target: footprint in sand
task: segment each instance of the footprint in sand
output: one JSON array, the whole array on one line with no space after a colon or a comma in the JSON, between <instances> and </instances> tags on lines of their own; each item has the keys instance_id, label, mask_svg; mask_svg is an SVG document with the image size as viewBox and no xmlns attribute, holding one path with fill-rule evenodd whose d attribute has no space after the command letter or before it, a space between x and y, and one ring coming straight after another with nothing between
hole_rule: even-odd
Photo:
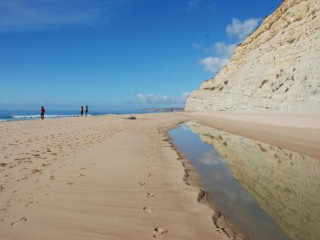
<instances>
[{"instance_id":1,"label":"footprint in sand","mask_svg":"<svg viewBox=\"0 0 320 240\"><path fill-rule=\"evenodd\" d=\"M155 194L153 193L147 193L147 198L154 198Z\"/></svg>"},{"instance_id":2,"label":"footprint in sand","mask_svg":"<svg viewBox=\"0 0 320 240\"><path fill-rule=\"evenodd\" d=\"M11 225L12 226L17 223L19 222L23 222L27 221L27 218L26 217L22 217L21 219L20 217L20 220L16 222L12 222Z\"/></svg>"},{"instance_id":3,"label":"footprint in sand","mask_svg":"<svg viewBox=\"0 0 320 240\"><path fill-rule=\"evenodd\" d=\"M150 207L144 207L143 210L144 212L149 214L149 213L153 212L152 211Z\"/></svg>"},{"instance_id":4,"label":"footprint in sand","mask_svg":"<svg viewBox=\"0 0 320 240\"><path fill-rule=\"evenodd\" d=\"M42 171L38 169L32 169L31 174L41 173L40 172Z\"/></svg>"},{"instance_id":5,"label":"footprint in sand","mask_svg":"<svg viewBox=\"0 0 320 240\"><path fill-rule=\"evenodd\" d=\"M162 235L168 232L167 231L167 230L161 227L156 227L155 229L154 227L153 236L155 238L160 237Z\"/></svg>"},{"instance_id":6,"label":"footprint in sand","mask_svg":"<svg viewBox=\"0 0 320 240\"><path fill-rule=\"evenodd\" d=\"M80 177L84 177L86 175L83 174L81 174L77 177L79 178Z\"/></svg>"},{"instance_id":7,"label":"footprint in sand","mask_svg":"<svg viewBox=\"0 0 320 240\"><path fill-rule=\"evenodd\" d=\"M25 205L25 207L29 207L31 205L37 203L33 201L31 201L29 202Z\"/></svg>"},{"instance_id":8,"label":"footprint in sand","mask_svg":"<svg viewBox=\"0 0 320 240\"><path fill-rule=\"evenodd\" d=\"M151 173L147 175L147 177L151 177L153 175Z\"/></svg>"},{"instance_id":9,"label":"footprint in sand","mask_svg":"<svg viewBox=\"0 0 320 240\"><path fill-rule=\"evenodd\" d=\"M68 185L74 185L74 183L72 182L67 182Z\"/></svg>"},{"instance_id":10,"label":"footprint in sand","mask_svg":"<svg viewBox=\"0 0 320 240\"><path fill-rule=\"evenodd\" d=\"M54 176L50 176L50 180L54 180L56 178Z\"/></svg>"},{"instance_id":11,"label":"footprint in sand","mask_svg":"<svg viewBox=\"0 0 320 240\"><path fill-rule=\"evenodd\" d=\"M141 181L139 183L140 186L146 185L146 183Z\"/></svg>"}]
</instances>

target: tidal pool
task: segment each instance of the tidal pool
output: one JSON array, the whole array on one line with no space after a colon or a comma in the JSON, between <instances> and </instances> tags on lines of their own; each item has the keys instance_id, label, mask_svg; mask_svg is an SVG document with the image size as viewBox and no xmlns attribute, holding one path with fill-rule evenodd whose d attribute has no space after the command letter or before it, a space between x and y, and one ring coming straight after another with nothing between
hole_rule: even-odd
<instances>
[{"instance_id":1,"label":"tidal pool","mask_svg":"<svg viewBox=\"0 0 320 240\"><path fill-rule=\"evenodd\" d=\"M312 240L320 239L320 161L277 147L214 129L195 123L180 124L177 128L170 131L169 136L173 139L173 143L187 156L189 160L198 170L203 179L203 186L211 193L214 203L219 209L242 234L248 239L270 240L295 239L305 239Z\"/></svg>"}]
</instances>

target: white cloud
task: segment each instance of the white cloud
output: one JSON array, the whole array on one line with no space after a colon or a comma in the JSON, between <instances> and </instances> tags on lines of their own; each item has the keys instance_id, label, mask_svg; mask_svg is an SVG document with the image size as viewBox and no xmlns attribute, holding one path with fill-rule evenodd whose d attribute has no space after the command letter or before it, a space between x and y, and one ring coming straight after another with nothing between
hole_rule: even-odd
<instances>
[{"instance_id":1,"label":"white cloud","mask_svg":"<svg viewBox=\"0 0 320 240\"><path fill-rule=\"evenodd\" d=\"M193 11L201 9L202 10L208 10L212 12L216 10L215 4L215 0L189 0L187 4L187 10L192 12Z\"/></svg>"},{"instance_id":2,"label":"white cloud","mask_svg":"<svg viewBox=\"0 0 320 240\"><path fill-rule=\"evenodd\" d=\"M123 3L123 0L120 0L116 3L109 0L93 0L89 1L83 0L27 0L29 1L21 0L0 0L0 32L18 31L25 30L37 30L50 29L60 27L85 25L88 26L93 26L110 17L112 10Z\"/></svg>"},{"instance_id":3,"label":"white cloud","mask_svg":"<svg viewBox=\"0 0 320 240\"><path fill-rule=\"evenodd\" d=\"M219 56L223 58L230 58L232 55L235 49L236 45L236 44L225 45L224 43L218 42L219 43L215 43L214 46L215 51L218 55Z\"/></svg>"},{"instance_id":4,"label":"white cloud","mask_svg":"<svg viewBox=\"0 0 320 240\"><path fill-rule=\"evenodd\" d=\"M212 46L208 48L201 46L200 44L194 43L193 46L196 49L204 52L207 53L216 55L222 58L230 58L232 55L236 46L236 44L233 44L227 45L221 42L217 42Z\"/></svg>"},{"instance_id":5,"label":"white cloud","mask_svg":"<svg viewBox=\"0 0 320 240\"><path fill-rule=\"evenodd\" d=\"M187 9L189 10L193 10L199 7L200 4L202 0L192 0L188 2L188 6Z\"/></svg>"},{"instance_id":6,"label":"white cloud","mask_svg":"<svg viewBox=\"0 0 320 240\"><path fill-rule=\"evenodd\" d=\"M226 32L227 32L229 36L235 36L241 41L247 36L254 31L257 27L261 20L260 18L256 19L249 19L245 20L242 22L239 20L235 18L232 19L232 24L229 24L226 28Z\"/></svg>"},{"instance_id":7,"label":"white cloud","mask_svg":"<svg viewBox=\"0 0 320 240\"><path fill-rule=\"evenodd\" d=\"M209 57L199 60L199 63L204 66L205 71L208 71L212 73L217 73L221 68L225 66L229 63L229 59L232 55L236 46L236 44L232 44L228 45L220 42L216 42L212 47L208 48L206 48L198 44L193 44L193 47L206 53L208 53L214 55L214 58L213 56Z\"/></svg>"},{"instance_id":8,"label":"white cloud","mask_svg":"<svg viewBox=\"0 0 320 240\"><path fill-rule=\"evenodd\" d=\"M136 97L141 103L152 104L184 104L189 94L188 92L182 92L180 96L178 97L170 97L166 95L145 94L139 93L136 96Z\"/></svg>"},{"instance_id":9,"label":"white cloud","mask_svg":"<svg viewBox=\"0 0 320 240\"><path fill-rule=\"evenodd\" d=\"M200 60L199 59L199 63L202 65L204 65L205 71L208 71L213 73L217 73L221 68L225 66L229 63L229 59L225 58L208 57Z\"/></svg>"},{"instance_id":10,"label":"white cloud","mask_svg":"<svg viewBox=\"0 0 320 240\"><path fill-rule=\"evenodd\" d=\"M191 92L182 92L180 98L183 102L184 101L189 97L190 93Z\"/></svg>"},{"instance_id":11,"label":"white cloud","mask_svg":"<svg viewBox=\"0 0 320 240\"><path fill-rule=\"evenodd\" d=\"M139 100L146 103L155 104L168 104L172 103L172 101L167 95L163 95L159 96L152 94L144 94L140 93L135 96L139 99Z\"/></svg>"},{"instance_id":12,"label":"white cloud","mask_svg":"<svg viewBox=\"0 0 320 240\"><path fill-rule=\"evenodd\" d=\"M211 48L207 48L200 45L201 44L193 43L193 47L198 50L208 53L212 51L212 49Z\"/></svg>"},{"instance_id":13,"label":"white cloud","mask_svg":"<svg viewBox=\"0 0 320 240\"><path fill-rule=\"evenodd\" d=\"M213 73L216 73L224 66L228 65L230 57L231 57L235 49L238 42L241 41L248 35L257 27L261 20L259 19L248 19L242 22L234 17L232 20L232 24L230 24L226 27L226 31L229 36L235 36L238 38L236 43L227 45L222 42L218 42L214 43L211 47L204 47L199 44L195 43L193 45L194 48L209 54L212 56L199 60L199 63L204 66L205 71L209 71Z\"/></svg>"},{"instance_id":14,"label":"white cloud","mask_svg":"<svg viewBox=\"0 0 320 240\"><path fill-rule=\"evenodd\" d=\"M206 165L210 165L209 166L215 165L226 164L226 160L221 156L214 150L210 150L212 151L206 152L204 153L202 157L198 159L198 161Z\"/></svg>"}]
</instances>

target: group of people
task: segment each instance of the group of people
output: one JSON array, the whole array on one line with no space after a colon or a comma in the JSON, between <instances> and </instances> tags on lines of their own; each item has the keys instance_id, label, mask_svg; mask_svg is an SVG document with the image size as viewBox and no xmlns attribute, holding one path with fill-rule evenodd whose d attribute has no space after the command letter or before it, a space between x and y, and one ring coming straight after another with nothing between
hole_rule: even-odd
<instances>
[{"instance_id":1,"label":"group of people","mask_svg":"<svg viewBox=\"0 0 320 240\"><path fill-rule=\"evenodd\" d=\"M81 105L80 112L81 117L83 117L84 111L84 107L82 106ZM88 114L88 110L89 112L88 106L85 106L85 116L89 115Z\"/></svg>"},{"instance_id":2,"label":"group of people","mask_svg":"<svg viewBox=\"0 0 320 240\"><path fill-rule=\"evenodd\" d=\"M41 105L40 113L40 117L43 121L44 118L45 112L46 111L44 107L42 106ZM84 113L84 107L82 106L81 105L80 112L80 116L83 117ZM88 114L89 110L88 106L85 106L85 115L86 117Z\"/></svg>"}]
</instances>

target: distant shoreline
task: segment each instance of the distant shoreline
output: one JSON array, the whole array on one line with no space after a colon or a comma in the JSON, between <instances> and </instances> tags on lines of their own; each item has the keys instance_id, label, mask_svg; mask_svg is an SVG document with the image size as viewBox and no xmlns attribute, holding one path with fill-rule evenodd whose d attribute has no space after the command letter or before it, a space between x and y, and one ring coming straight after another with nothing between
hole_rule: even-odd
<instances>
[{"instance_id":1,"label":"distant shoreline","mask_svg":"<svg viewBox=\"0 0 320 240\"><path fill-rule=\"evenodd\" d=\"M129 110L99 110L89 111L89 114L86 116L91 116L95 117L96 116L119 115L123 115L130 114L130 115L139 114L155 113L172 112L181 111L181 108L149 108L151 109ZM40 115L37 111L29 110L10 110L6 111L2 110L0 113L0 122L22 121L31 120L36 120L40 119ZM72 117L80 117L80 113L76 111L60 110L55 110L49 111L45 115L45 119L63 118Z\"/></svg>"}]
</instances>

